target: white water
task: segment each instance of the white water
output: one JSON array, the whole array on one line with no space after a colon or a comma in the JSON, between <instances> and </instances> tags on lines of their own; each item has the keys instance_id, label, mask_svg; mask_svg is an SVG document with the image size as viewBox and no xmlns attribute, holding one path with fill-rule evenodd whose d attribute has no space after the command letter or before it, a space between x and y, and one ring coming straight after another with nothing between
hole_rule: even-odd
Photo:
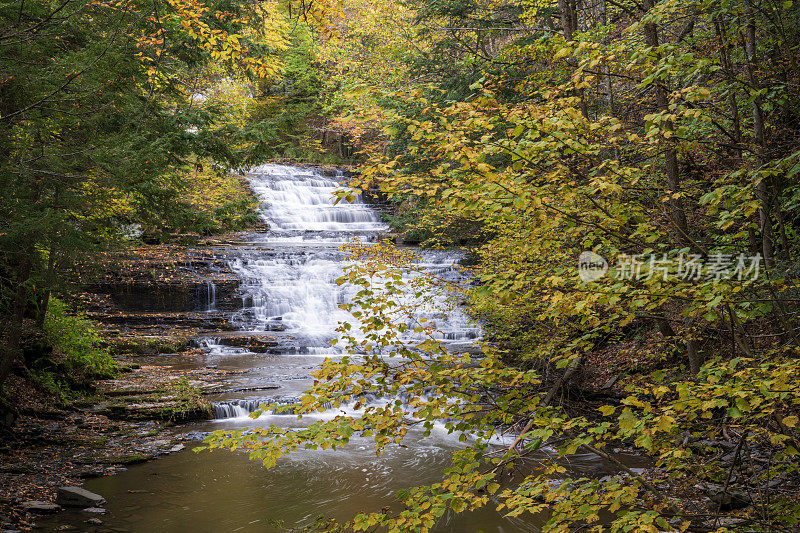
<instances>
[{"instance_id":1,"label":"white water","mask_svg":"<svg viewBox=\"0 0 800 533\"><path fill-rule=\"evenodd\" d=\"M335 191L342 188L340 181L344 177L339 170L333 171L333 176L327 177L318 169L276 165L263 165L252 170L248 178L252 188L262 201L262 219L270 225L270 232L264 236L268 242L287 242L320 241L335 242L360 234L374 234L388 229L375 212L357 196L352 204L345 201L336 203Z\"/></svg>"},{"instance_id":2,"label":"white water","mask_svg":"<svg viewBox=\"0 0 800 533\"><path fill-rule=\"evenodd\" d=\"M350 300L356 289L346 285L337 285L335 280L343 274L344 258L339 246L354 237L363 240L374 240L377 234L388 229L376 212L357 197L353 203L343 201L335 204L334 190L341 189L344 177L339 172L327 178L320 170L276 165L265 165L254 169L247 179L262 201L262 216L270 228L269 232L253 235L251 241L260 247L250 253L244 251L230 263L230 268L243 280L242 289L245 308L232 317L234 322L242 330L278 330L301 333L316 341L308 346L317 348L327 346L341 321L353 322L353 317L338 306ZM460 311L449 312L444 318L437 309L445 303L440 298L427 308L420 308L419 315L435 322L442 338L454 341L472 340L479 336L481 330ZM461 275L454 265L459 258L459 254L447 252L424 253L420 266L437 276L454 280Z\"/></svg>"},{"instance_id":3,"label":"white water","mask_svg":"<svg viewBox=\"0 0 800 533\"><path fill-rule=\"evenodd\" d=\"M354 415L353 402L339 408L304 416L300 423L293 414L266 412L255 421L247 416L266 402L293 403L310 384L312 371L323 358L342 356L342 349L329 345L341 321L349 321L356 330L358 322L339 305L348 302L359 288L335 283L347 261L339 246L355 237L363 241L375 241L378 235L388 229L376 212L357 197L354 202L335 202L334 191L343 187L344 176L339 172L275 165L265 165L254 169L248 176L249 183L261 201L261 215L270 231L251 235L248 246L239 247L230 255L229 266L243 282L239 289L245 306L230 318L241 331L251 331L273 336L279 344L267 360L240 347L226 346L223 338L204 339L208 357L221 368L247 368L248 374L236 383L243 389L256 388L264 382L279 383L279 388L270 395L257 390L251 395L233 393L221 396L215 404L215 418L227 428L268 424L291 427L343 413ZM436 336L451 344L471 344L481 330L457 308L443 312L446 295L440 294L415 307L416 318L423 317L438 330ZM456 252L422 252L419 268L440 278L457 281L464 276L454 265L460 256ZM360 402L366 406L387 402L379 397ZM412 345L422 339L411 336L406 339Z\"/></svg>"}]
</instances>

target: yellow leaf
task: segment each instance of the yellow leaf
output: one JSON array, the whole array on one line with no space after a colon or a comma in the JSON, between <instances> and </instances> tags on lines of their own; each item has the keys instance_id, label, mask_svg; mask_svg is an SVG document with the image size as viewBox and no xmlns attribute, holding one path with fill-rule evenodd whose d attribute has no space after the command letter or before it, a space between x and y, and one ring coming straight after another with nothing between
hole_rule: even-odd
<instances>
[{"instance_id":1,"label":"yellow leaf","mask_svg":"<svg viewBox=\"0 0 800 533\"><path fill-rule=\"evenodd\" d=\"M615 409L615 407L609 405L605 405L598 408L598 409L604 416L608 416L614 413Z\"/></svg>"}]
</instances>

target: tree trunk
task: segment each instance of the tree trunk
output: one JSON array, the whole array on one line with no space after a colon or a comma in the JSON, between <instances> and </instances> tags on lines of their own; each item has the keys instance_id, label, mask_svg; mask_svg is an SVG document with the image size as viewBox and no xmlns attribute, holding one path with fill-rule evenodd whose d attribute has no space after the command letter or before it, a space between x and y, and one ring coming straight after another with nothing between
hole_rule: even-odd
<instances>
[{"instance_id":1,"label":"tree trunk","mask_svg":"<svg viewBox=\"0 0 800 533\"><path fill-rule=\"evenodd\" d=\"M768 268L774 265L772 220L771 213L772 199L770 183L766 177L762 177L756 186L756 194L762 204L759 210L759 223L761 234L761 248L765 264ZM756 28L755 17L752 5L748 2L747 20L744 43L746 62L746 68L752 90L759 91L760 85L755 76L757 65L756 42ZM756 165L760 168L764 161L764 153L766 148L762 102L761 96L755 96L752 105L753 129L755 144Z\"/></svg>"},{"instance_id":2,"label":"tree trunk","mask_svg":"<svg viewBox=\"0 0 800 533\"><path fill-rule=\"evenodd\" d=\"M727 29L725 23L718 17L714 17L714 23L720 51L720 62L724 70L728 83L737 84L738 82L730 57L730 46L727 35ZM732 137L735 146L734 150L737 159L741 161L743 157L741 144L742 140L741 129L741 123L736 92L733 87L729 90L728 97L728 101L733 128Z\"/></svg>"},{"instance_id":3,"label":"tree trunk","mask_svg":"<svg viewBox=\"0 0 800 533\"><path fill-rule=\"evenodd\" d=\"M686 342L687 353L689 362L690 371L692 375L696 375L699 372L702 365L702 356L697 346L697 341L690 340Z\"/></svg>"},{"instance_id":4,"label":"tree trunk","mask_svg":"<svg viewBox=\"0 0 800 533\"><path fill-rule=\"evenodd\" d=\"M688 224L682 198L673 196L681 191L681 186L677 156L672 138L664 138L661 142L665 148L664 152L669 200L670 217L678 235L677 241L682 245L692 245L693 243L689 236ZM668 94L667 89L662 81L656 81L655 93L658 110L665 112L669 112ZM659 45L658 27L653 22L644 25L644 34L647 45L654 48ZM649 11L654 8L653 0L644 0L645 10ZM665 126L668 131L672 129L672 121L666 121Z\"/></svg>"},{"instance_id":5,"label":"tree trunk","mask_svg":"<svg viewBox=\"0 0 800 533\"><path fill-rule=\"evenodd\" d=\"M37 329L42 329L44 325L45 320L50 300L52 289L55 279L55 260L56 256L55 247L56 245L54 240L51 244L48 256L48 262L46 276L45 280L46 282L45 292L39 307L36 324Z\"/></svg>"},{"instance_id":6,"label":"tree trunk","mask_svg":"<svg viewBox=\"0 0 800 533\"><path fill-rule=\"evenodd\" d=\"M558 4L565 40L568 42L572 40L575 29L576 15L575 11L574 0L558 0Z\"/></svg>"},{"instance_id":7,"label":"tree trunk","mask_svg":"<svg viewBox=\"0 0 800 533\"><path fill-rule=\"evenodd\" d=\"M25 255L17 269L16 289L12 311L12 315L9 320L3 345L0 348L1 352L0 357L0 389L1 389L20 353L20 345L27 300L27 290L25 285L29 278L32 267L31 255Z\"/></svg>"}]
</instances>

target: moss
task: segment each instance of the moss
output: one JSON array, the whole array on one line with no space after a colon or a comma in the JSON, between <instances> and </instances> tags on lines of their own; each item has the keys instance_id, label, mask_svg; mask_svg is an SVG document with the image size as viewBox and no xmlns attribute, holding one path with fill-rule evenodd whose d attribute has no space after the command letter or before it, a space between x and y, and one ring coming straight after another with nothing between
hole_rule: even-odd
<instances>
[{"instance_id":1,"label":"moss","mask_svg":"<svg viewBox=\"0 0 800 533\"><path fill-rule=\"evenodd\" d=\"M182 378L171 385L166 392L167 396L161 398L170 400L161 411L162 415L161 418L172 422L182 422L206 418L210 418L213 411L211 403L200 394L200 390L190 384L186 378Z\"/></svg>"},{"instance_id":2,"label":"moss","mask_svg":"<svg viewBox=\"0 0 800 533\"><path fill-rule=\"evenodd\" d=\"M83 442L84 445L89 447L96 448L103 448L107 446L110 441L110 437L97 437L99 438L94 438Z\"/></svg>"},{"instance_id":3,"label":"moss","mask_svg":"<svg viewBox=\"0 0 800 533\"><path fill-rule=\"evenodd\" d=\"M143 463L148 461L154 459L154 455L148 454L135 453L133 454L107 457L100 462L110 465L118 464L123 465L130 465Z\"/></svg>"},{"instance_id":4,"label":"moss","mask_svg":"<svg viewBox=\"0 0 800 533\"><path fill-rule=\"evenodd\" d=\"M109 344L109 352L115 355L127 354L140 355L152 355L170 353L179 353L188 350L190 346L190 341L188 337L176 336L178 337L125 337L112 340ZM140 366L128 365L131 368L137 368Z\"/></svg>"}]
</instances>

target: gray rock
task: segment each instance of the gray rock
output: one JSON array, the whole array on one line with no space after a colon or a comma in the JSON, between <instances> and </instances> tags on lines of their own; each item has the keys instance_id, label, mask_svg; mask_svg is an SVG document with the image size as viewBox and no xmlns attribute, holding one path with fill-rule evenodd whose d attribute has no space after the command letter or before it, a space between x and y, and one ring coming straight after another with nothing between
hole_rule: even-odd
<instances>
[{"instance_id":1,"label":"gray rock","mask_svg":"<svg viewBox=\"0 0 800 533\"><path fill-rule=\"evenodd\" d=\"M28 512L42 514L50 514L55 513L61 510L61 505L53 503L38 501L25 501L20 505Z\"/></svg>"},{"instance_id":2,"label":"gray rock","mask_svg":"<svg viewBox=\"0 0 800 533\"><path fill-rule=\"evenodd\" d=\"M89 507L91 508L87 508L83 509L84 512L98 514L102 514L106 512L106 508L96 507Z\"/></svg>"},{"instance_id":3,"label":"gray rock","mask_svg":"<svg viewBox=\"0 0 800 533\"><path fill-rule=\"evenodd\" d=\"M719 505L722 511L726 511L741 509L752 505L752 498L747 492L730 487L725 491L722 485L710 483L695 484L695 488L703 491L714 504Z\"/></svg>"},{"instance_id":4,"label":"gray rock","mask_svg":"<svg viewBox=\"0 0 800 533\"><path fill-rule=\"evenodd\" d=\"M102 525L103 523L102 521L96 518L92 518L85 521L89 524L94 525Z\"/></svg>"},{"instance_id":5,"label":"gray rock","mask_svg":"<svg viewBox=\"0 0 800 533\"><path fill-rule=\"evenodd\" d=\"M105 474L105 468L89 468L91 469L86 469L79 472L78 476L83 479L87 479L101 477Z\"/></svg>"},{"instance_id":6,"label":"gray rock","mask_svg":"<svg viewBox=\"0 0 800 533\"><path fill-rule=\"evenodd\" d=\"M63 486L58 488L56 502L66 507L101 507L106 501L103 497L77 486Z\"/></svg>"},{"instance_id":7,"label":"gray rock","mask_svg":"<svg viewBox=\"0 0 800 533\"><path fill-rule=\"evenodd\" d=\"M170 449L169 451L172 453L178 452L183 450L185 448L184 444L177 444L171 448Z\"/></svg>"}]
</instances>

